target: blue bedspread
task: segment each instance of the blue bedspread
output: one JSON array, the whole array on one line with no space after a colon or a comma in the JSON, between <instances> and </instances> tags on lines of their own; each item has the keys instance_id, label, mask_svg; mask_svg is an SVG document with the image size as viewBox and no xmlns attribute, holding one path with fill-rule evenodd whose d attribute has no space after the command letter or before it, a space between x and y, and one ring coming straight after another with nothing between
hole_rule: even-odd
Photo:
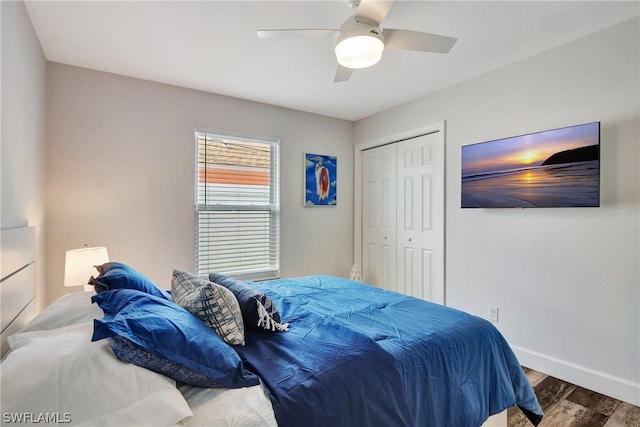
<instances>
[{"instance_id":1,"label":"blue bedspread","mask_svg":"<svg viewBox=\"0 0 640 427\"><path fill-rule=\"evenodd\" d=\"M511 349L496 328L483 319L446 307L348 280L329 276L310 276L293 279L282 279L254 284L274 300L284 321L290 323L290 331L281 333L247 332L245 347L235 347L248 368L259 375L270 398L280 427L345 426L432 426L479 427L489 416L517 404L536 425L542 417L542 412L531 387Z\"/></svg>"}]
</instances>

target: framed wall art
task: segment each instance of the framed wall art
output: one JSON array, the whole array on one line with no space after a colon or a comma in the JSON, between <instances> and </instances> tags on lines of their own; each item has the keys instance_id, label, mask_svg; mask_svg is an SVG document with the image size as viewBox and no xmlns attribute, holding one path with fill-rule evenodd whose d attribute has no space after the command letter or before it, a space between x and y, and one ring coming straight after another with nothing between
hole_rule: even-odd
<instances>
[{"instance_id":1,"label":"framed wall art","mask_svg":"<svg viewBox=\"0 0 640 427\"><path fill-rule=\"evenodd\" d=\"M304 158L305 169L304 184L304 206L335 206L337 203L337 157L333 156L305 153Z\"/></svg>"}]
</instances>

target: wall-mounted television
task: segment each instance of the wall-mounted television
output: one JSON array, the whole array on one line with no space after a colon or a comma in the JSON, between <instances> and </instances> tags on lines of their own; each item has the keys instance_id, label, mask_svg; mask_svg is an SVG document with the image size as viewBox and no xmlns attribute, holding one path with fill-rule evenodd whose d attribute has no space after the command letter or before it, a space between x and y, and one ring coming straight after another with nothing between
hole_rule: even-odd
<instances>
[{"instance_id":1,"label":"wall-mounted television","mask_svg":"<svg viewBox=\"0 0 640 427\"><path fill-rule=\"evenodd\" d=\"M600 203L600 122L594 122L462 146L461 157L462 163L461 208L518 208L541 207L598 207Z\"/></svg>"}]
</instances>

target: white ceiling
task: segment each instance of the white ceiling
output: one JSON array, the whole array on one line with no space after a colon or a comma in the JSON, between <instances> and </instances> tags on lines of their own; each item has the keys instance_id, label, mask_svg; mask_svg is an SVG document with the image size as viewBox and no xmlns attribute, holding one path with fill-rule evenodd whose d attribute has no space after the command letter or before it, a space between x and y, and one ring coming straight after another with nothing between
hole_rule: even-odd
<instances>
[{"instance_id":1,"label":"white ceiling","mask_svg":"<svg viewBox=\"0 0 640 427\"><path fill-rule=\"evenodd\" d=\"M349 82L333 83L336 65L333 38L303 39L257 39L256 30L275 28L337 28L353 13L345 0L303 1L97 1L26 1L26 7L47 60L281 106L349 120L356 120L441 89L597 31L638 15L640 8L639 1L524 1L396 1L381 27L409 29L457 37L458 41L448 55L403 51L385 51L381 62L367 70L355 70Z\"/></svg>"}]
</instances>

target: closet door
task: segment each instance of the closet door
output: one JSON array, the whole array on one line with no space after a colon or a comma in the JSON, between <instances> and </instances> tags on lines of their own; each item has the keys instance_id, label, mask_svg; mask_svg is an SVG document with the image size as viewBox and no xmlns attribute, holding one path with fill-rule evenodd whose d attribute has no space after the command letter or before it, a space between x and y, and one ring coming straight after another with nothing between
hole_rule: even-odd
<instances>
[{"instance_id":1,"label":"closet door","mask_svg":"<svg viewBox=\"0 0 640 427\"><path fill-rule=\"evenodd\" d=\"M385 289L397 291L396 268L396 146L392 144L363 151L362 156L362 208L362 272L364 281Z\"/></svg>"},{"instance_id":2,"label":"closet door","mask_svg":"<svg viewBox=\"0 0 640 427\"><path fill-rule=\"evenodd\" d=\"M397 272L398 292L431 301L444 303L444 200L444 149L439 135L435 133L414 138L397 143Z\"/></svg>"}]
</instances>

